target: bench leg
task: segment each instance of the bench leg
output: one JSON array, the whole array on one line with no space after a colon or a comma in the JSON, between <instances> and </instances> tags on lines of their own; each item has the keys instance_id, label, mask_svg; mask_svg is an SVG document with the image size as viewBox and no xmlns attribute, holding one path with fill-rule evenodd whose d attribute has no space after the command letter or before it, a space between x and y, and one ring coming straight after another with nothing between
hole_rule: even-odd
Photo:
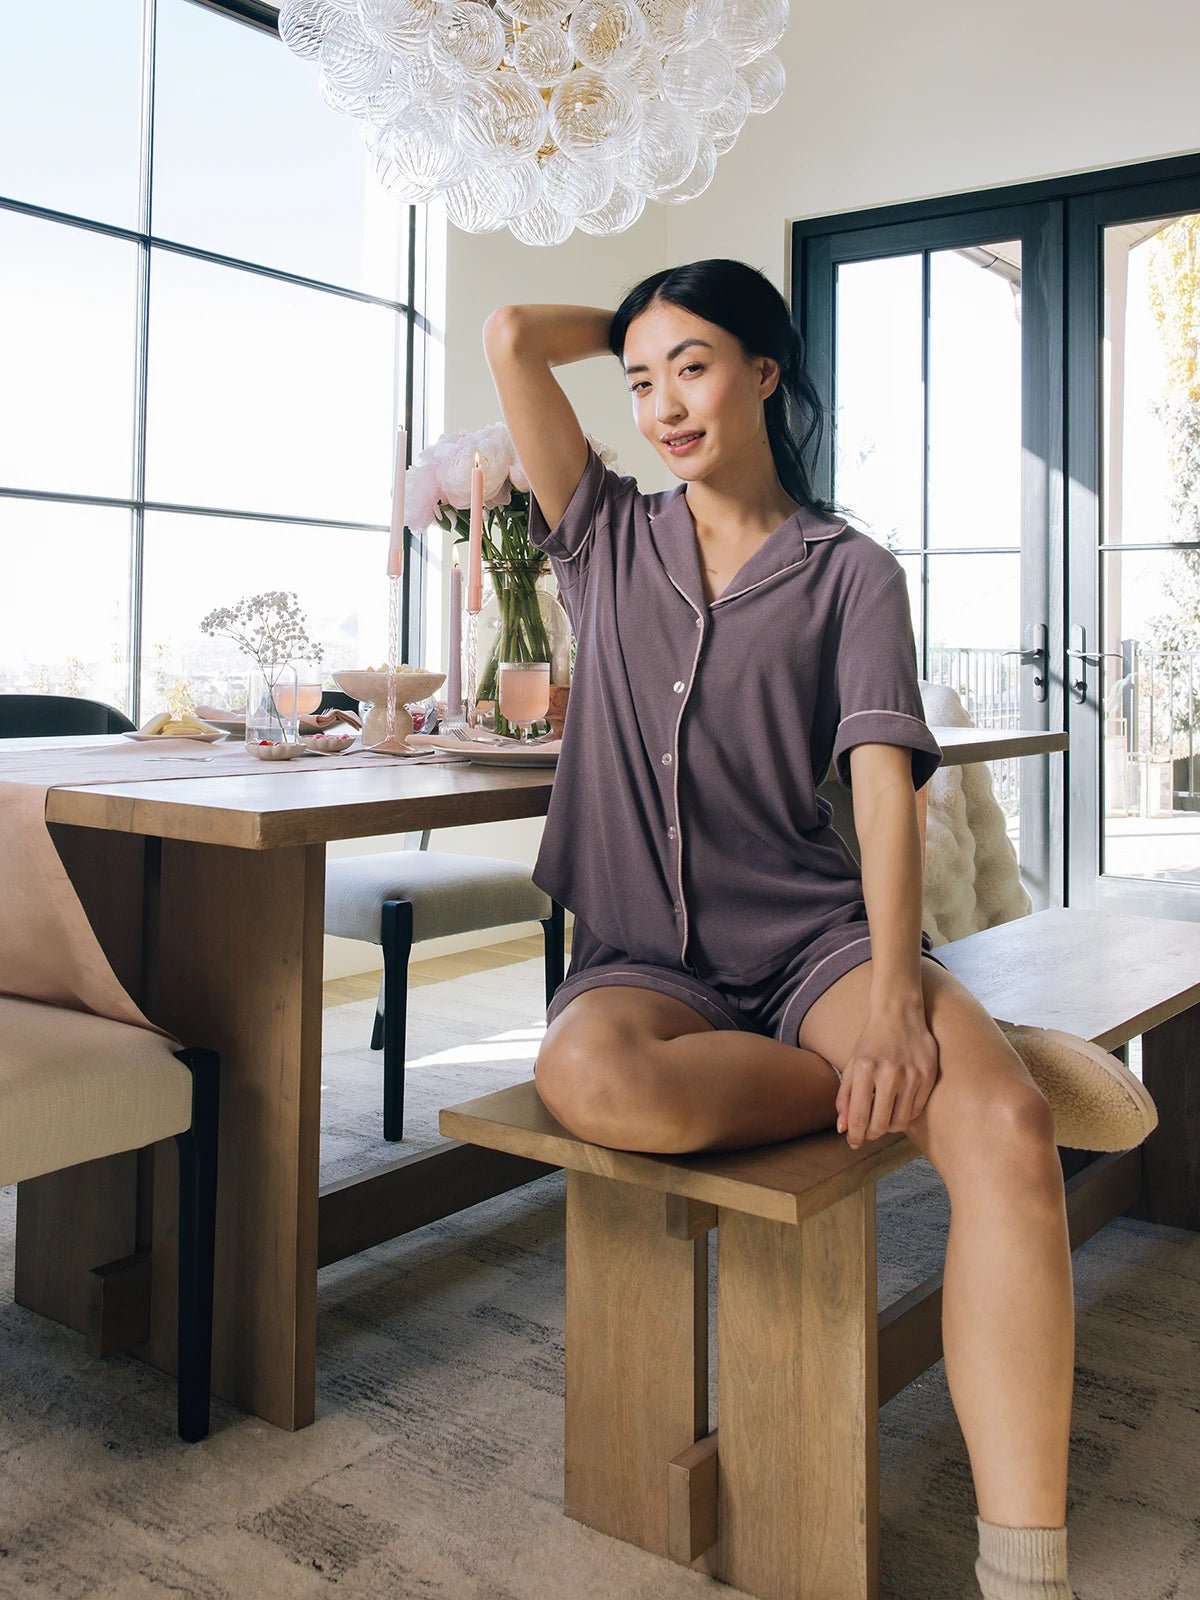
<instances>
[{"instance_id":1,"label":"bench leg","mask_svg":"<svg viewBox=\"0 0 1200 1600\"><path fill-rule=\"evenodd\" d=\"M878 1593L877 1313L874 1188L871 1184L797 1227L726 1210L720 1210L718 1289L718 1542L715 1575L762 1600L876 1600Z\"/></svg>"},{"instance_id":2,"label":"bench leg","mask_svg":"<svg viewBox=\"0 0 1200 1600\"><path fill-rule=\"evenodd\" d=\"M1144 1032L1142 1043L1142 1079L1153 1096L1159 1112L1159 1125L1143 1146L1143 1193L1134 1215L1153 1222L1200 1231L1200 1007L1195 1006Z\"/></svg>"},{"instance_id":3,"label":"bench leg","mask_svg":"<svg viewBox=\"0 0 1200 1600\"><path fill-rule=\"evenodd\" d=\"M573 1519L660 1555L669 1556L668 1501L669 1461L707 1432L707 1234L688 1239L667 1234L667 1198L661 1193L577 1171L567 1172L566 1303L565 1511Z\"/></svg>"}]
</instances>

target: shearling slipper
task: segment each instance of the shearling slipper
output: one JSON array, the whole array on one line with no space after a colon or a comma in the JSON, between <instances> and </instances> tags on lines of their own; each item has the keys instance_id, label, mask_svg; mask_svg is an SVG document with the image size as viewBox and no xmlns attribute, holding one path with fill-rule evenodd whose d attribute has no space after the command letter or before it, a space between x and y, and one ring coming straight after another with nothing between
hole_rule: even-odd
<instances>
[{"instance_id":1,"label":"shearling slipper","mask_svg":"<svg viewBox=\"0 0 1200 1600\"><path fill-rule=\"evenodd\" d=\"M1119 1059L1092 1042L1064 1031L1016 1024L995 1019L1054 1111L1056 1143L1063 1147L1093 1151L1120 1151L1138 1146L1157 1127L1158 1113L1149 1091Z\"/></svg>"}]
</instances>

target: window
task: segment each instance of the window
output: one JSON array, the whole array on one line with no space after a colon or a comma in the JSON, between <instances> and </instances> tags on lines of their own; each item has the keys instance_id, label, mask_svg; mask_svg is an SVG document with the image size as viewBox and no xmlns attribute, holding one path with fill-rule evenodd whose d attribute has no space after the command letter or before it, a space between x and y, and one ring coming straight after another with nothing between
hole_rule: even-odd
<instances>
[{"instance_id":1,"label":"window","mask_svg":"<svg viewBox=\"0 0 1200 1600\"><path fill-rule=\"evenodd\" d=\"M373 180L356 123L324 106L309 74L280 43L265 5L219 8L191 0L66 0L52 8L23 5L8 20L0 78L0 549L9 575L0 640L0 690L73 693L109 701L138 718L177 692L211 704L245 669L232 643L199 634L204 612L262 588L294 589L326 651L325 670L384 659L387 623L385 560L395 428L404 419L414 457L426 436L423 375L434 368L423 305L432 271L425 210L399 206ZM423 655L423 552L417 538L406 574L404 655Z\"/></svg>"}]
</instances>

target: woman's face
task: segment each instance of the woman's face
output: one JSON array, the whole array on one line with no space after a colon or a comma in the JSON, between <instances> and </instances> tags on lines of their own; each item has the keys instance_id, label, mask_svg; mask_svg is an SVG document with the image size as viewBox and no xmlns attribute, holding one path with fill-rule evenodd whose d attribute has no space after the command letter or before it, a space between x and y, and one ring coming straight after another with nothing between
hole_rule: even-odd
<instances>
[{"instance_id":1,"label":"woman's face","mask_svg":"<svg viewBox=\"0 0 1200 1600\"><path fill-rule=\"evenodd\" d=\"M636 425L677 476L686 480L706 478L720 464L733 462L753 447L757 452L765 435L763 402L777 385L779 368L771 357L747 358L738 340L722 328L674 305L656 302L632 321L626 333L623 360ZM700 435L695 441L674 448L669 441L675 435Z\"/></svg>"}]
</instances>

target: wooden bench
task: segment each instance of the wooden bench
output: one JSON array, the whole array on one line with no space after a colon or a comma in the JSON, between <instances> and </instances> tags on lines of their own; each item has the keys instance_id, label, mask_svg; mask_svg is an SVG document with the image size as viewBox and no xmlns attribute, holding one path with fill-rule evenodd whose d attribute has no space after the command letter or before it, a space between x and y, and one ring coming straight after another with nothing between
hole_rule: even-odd
<instances>
[{"instance_id":1,"label":"wooden bench","mask_svg":"<svg viewBox=\"0 0 1200 1600\"><path fill-rule=\"evenodd\" d=\"M878 1178L916 1158L908 1139L894 1135L853 1151L834 1133L718 1156L676 1157L613 1151L573 1137L549 1116L530 1081L441 1112L444 1135L567 1168L565 1513L589 1526L704 1571L765 1600L869 1600L878 1594L878 1408L941 1357L939 1275L879 1314L876 1301L875 1189ZM1073 1248L1121 1213L1200 1230L1200 924L1051 909L938 948L938 954L995 1016L1081 1034L1112 1050L1141 1035L1143 1076L1159 1107L1160 1127L1139 1150L1098 1158L1067 1182ZM708 1233L720 1227L717 1318L719 1437L708 1422Z\"/></svg>"}]
</instances>

